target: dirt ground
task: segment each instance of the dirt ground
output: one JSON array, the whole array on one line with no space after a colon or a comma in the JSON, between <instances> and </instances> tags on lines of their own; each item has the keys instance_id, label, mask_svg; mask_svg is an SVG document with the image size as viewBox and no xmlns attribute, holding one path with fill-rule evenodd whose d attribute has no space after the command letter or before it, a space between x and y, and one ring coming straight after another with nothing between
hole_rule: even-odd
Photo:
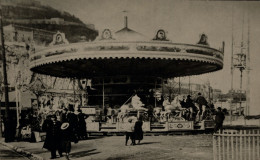
<instances>
[{"instance_id":1,"label":"dirt ground","mask_svg":"<svg viewBox=\"0 0 260 160\"><path fill-rule=\"evenodd\" d=\"M106 159L111 160L118 159L123 159L146 160L161 159L168 160L166 159L185 160L212 160L213 158L212 135L206 134L202 134L198 135L184 135L162 136L144 136L144 138L140 145L130 146L130 141L128 142L128 146L125 146L125 136L112 136L102 137L104 136L91 137L87 140L80 141L76 144L72 143L72 149L70 159L86 160L90 159L97 160L102 160ZM43 142L34 143L24 142L12 142L12 145L16 146L42 157L46 160L50 158L50 152L42 148ZM62 160L66 158L65 157L56 159Z\"/></svg>"}]
</instances>

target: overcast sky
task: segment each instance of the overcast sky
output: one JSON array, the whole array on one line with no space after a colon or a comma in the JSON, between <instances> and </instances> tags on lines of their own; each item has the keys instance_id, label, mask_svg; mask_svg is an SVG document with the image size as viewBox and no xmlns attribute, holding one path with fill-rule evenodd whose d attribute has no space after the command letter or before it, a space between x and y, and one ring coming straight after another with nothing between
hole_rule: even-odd
<instances>
[{"instance_id":1,"label":"overcast sky","mask_svg":"<svg viewBox=\"0 0 260 160\"><path fill-rule=\"evenodd\" d=\"M251 69L251 80L250 85L252 89L251 92L255 97L255 99L260 99L260 73L256 71L260 69L260 60L259 56L260 46L260 2L243 2L189 1L157 0L41 0L42 4L47 4L59 10L67 11L81 19L85 23L90 23L94 24L97 30L101 31L106 28L108 28L115 32L123 27L123 10L128 11L128 27L143 34L152 39L158 29L163 29L167 31L168 37L173 42L195 44L199 39L199 35L203 33L207 34L210 46L217 49L222 46L222 41L225 41L224 68L220 71L199 76L195 76L190 80L193 82L205 82L209 79L211 84L214 88L218 88L226 92L230 89L231 83L230 65L231 59L232 15L232 7L234 18L234 32L235 43L239 44L241 40L243 19L243 15L245 15L245 23L244 27L245 31L245 39L247 36L247 13L249 14L250 20L250 43ZM239 72L236 70L234 77L234 88L239 90ZM244 79L243 88L246 89L246 79ZM244 74L246 78L246 72Z\"/></svg>"}]
</instances>

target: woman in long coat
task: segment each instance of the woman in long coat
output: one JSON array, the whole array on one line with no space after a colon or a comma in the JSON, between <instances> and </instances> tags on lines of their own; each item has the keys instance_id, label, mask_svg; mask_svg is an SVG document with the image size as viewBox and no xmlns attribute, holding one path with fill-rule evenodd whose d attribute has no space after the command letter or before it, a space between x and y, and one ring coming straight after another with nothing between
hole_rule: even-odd
<instances>
[{"instance_id":1,"label":"woman in long coat","mask_svg":"<svg viewBox=\"0 0 260 160\"><path fill-rule=\"evenodd\" d=\"M135 140L138 140L138 144L140 144L140 142L143 138L143 133L142 126L143 124L142 119L143 118L139 117L138 121L136 121L134 128L134 132Z\"/></svg>"},{"instance_id":2,"label":"woman in long coat","mask_svg":"<svg viewBox=\"0 0 260 160\"><path fill-rule=\"evenodd\" d=\"M81 139L87 139L87 132L86 123L85 118L86 120L86 115L84 113L83 114L81 110L78 110L79 114L77 115L78 119L78 125L77 130L78 138Z\"/></svg>"},{"instance_id":3,"label":"woman in long coat","mask_svg":"<svg viewBox=\"0 0 260 160\"><path fill-rule=\"evenodd\" d=\"M62 152L65 152L66 154L66 158L69 159L69 154L71 150L71 142L73 139L72 140L73 134L72 129L69 123L67 122L66 122L62 124L61 127L61 146Z\"/></svg>"},{"instance_id":4,"label":"woman in long coat","mask_svg":"<svg viewBox=\"0 0 260 160\"><path fill-rule=\"evenodd\" d=\"M46 119L43 124L42 129L42 130L46 132L46 138L43 147L44 148L48 149L51 153L51 159L55 159L56 157L56 153L57 149L59 151L59 155L62 156L61 147L61 140L60 136L61 132L61 122L57 121L57 117L54 115L52 115L51 114L50 119Z\"/></svg>"}]
</instances>

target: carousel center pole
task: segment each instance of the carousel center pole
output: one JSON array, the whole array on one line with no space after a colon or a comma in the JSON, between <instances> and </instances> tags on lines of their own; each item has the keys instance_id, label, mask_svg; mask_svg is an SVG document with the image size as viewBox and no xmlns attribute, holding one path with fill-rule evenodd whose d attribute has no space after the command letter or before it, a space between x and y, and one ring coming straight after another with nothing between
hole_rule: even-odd
<instances>
[{"instance_id":1,"label":"carousel center pole","mask_svg":"<svg viewBox=\"0 0 260 160\"><path fill-rule=\"evenodd\" d=\"M76 105L75 100L75 78L73 78L73 96L74 108L75 110L75 103Z\"/></svg>"}]
</instances>

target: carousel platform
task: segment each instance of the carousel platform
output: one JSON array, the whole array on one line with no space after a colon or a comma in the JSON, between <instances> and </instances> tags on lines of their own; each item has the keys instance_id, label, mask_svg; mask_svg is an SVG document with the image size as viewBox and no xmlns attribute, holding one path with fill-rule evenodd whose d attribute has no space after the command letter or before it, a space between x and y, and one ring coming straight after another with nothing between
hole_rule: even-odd
<instances>
[{"instance_id":1,"label":"carousel platform","mask_svg":"<svg viewBox=\"0 0 260 160\"><path fill-rule=\"evenodd\" d=\"M215 124L213 120L204 120L199 123L194 124L194 122L192 121L188 121L168 122L144 122L143 125L143 129L144 133L148 135L152 133L160 134L183 132L204 131L213 129ZM91 134L112 134L116 134L115 135L123 133L127 130L129 123L121 122L112 123L96 122L88 122L87 125L87 132Z\"/></svg>"}]
</instances>

